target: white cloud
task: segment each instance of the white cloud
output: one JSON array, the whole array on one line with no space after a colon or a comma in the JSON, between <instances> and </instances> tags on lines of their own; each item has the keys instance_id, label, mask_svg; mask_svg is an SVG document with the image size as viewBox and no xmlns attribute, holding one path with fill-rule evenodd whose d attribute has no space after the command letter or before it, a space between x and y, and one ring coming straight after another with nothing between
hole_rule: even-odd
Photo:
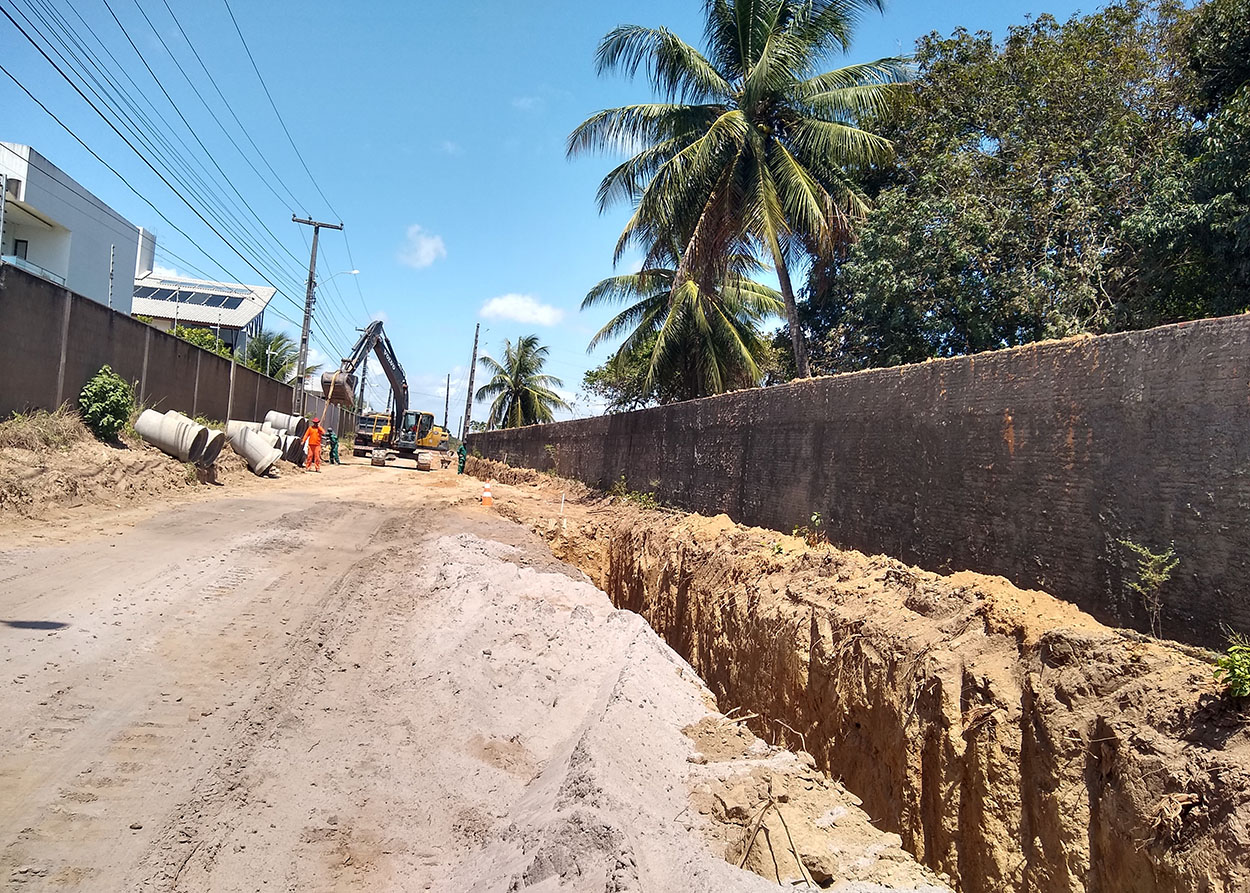
<instances>
[{"instance_id":1,"label":"white cloud","mask_svg":"<svg viewBox=\"0 0 1250 893\"><path fill-rule=\"evenodd\" d=\"M544 104L544 100L540 97L534 96L521 96L513 99L511 103L514 108L523 111L536 111L541 109Z\"/></svg>"},{"instance_id":2,"label":"white cloud","mask_svg":"<svg viewBox=\"0 0 1250 893\"><path fill-rule=\"evenodd\" d=\"M151 276L152 275L159 278L184 278L180 272L173 268L165 267L159 264L154 264Z\"/></svg>"},{"instance_id":3,"label":"white cloud","mask_svg":"<svg viewBox=\"0 0 1250 893\"><path fill-rule=\"evenodd\" d=\"M414 224L407 228L405 243L398 253L398 262L416 269L426 268L447 255L445 245L441 236L426 232L420 225Z\"/></svg>"},{"instance_id":4,"label":"white cloud","mask_svg":"<svg viewBox=\"0 0 1250 893\"><path fill-rule=\"evenodd\" d=\"M380 321L385 324L390 322L390 316L384 311L379 310L373 312L370 318L373 321Z\"/></svg>"},{"instance_id":5,"label":"white cloud","mask_svg":"<svg viewBox=\"0 0 1250 893\"><path fill-rule=\"evenodd\" d=\"M459 156L463 154L463 148L456 142L449 140L445 140L440 143L440 150L448 155L455 156Z\"/></svg>"},{"instance_id":6,"label":"white cloud","mask_svg":"<svg viewBox=\"0 0 1250 893\"><path fill-rule=\"evenodd\" d=\"M564 314L562 310L553 306L541 303L530 295L510 293L490 299L481 308L480 315L487 319L504 319L547 326L557 325L563 318Z\"/></svg>"}]
</instances>

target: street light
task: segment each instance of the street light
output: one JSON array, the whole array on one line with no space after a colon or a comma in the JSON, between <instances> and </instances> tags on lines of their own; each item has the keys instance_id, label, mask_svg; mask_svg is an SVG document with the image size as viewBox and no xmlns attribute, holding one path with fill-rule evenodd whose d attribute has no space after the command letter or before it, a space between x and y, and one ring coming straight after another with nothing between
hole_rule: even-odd
<instances>
[{"instance_id":1,"label":"street light","mask_svg":"<svg viewBox=\"0 0 1250 893\"><path fill-rule=\"evenodd\" d=\"M330 276L317 281L317 285L323 285L339 275L357 275L361 272L357 269L338 272Z\"/></svg>"}]
</instances>

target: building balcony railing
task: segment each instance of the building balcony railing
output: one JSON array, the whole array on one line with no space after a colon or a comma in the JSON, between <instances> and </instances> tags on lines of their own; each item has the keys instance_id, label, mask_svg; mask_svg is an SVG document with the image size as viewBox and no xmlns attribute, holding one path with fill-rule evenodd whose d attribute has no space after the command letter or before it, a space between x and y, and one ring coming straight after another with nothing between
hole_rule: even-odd
<instances>
[{"instance_id":1,"label":"building balcony railing","mask_svg":"<svg viewBox=\"0 0 1250 893\"><path fill-rule=\"evenodd\" d=\"M34 275L52 282L63 287L66 285L66 278L42 267L17 256L0 255L0 264L8 264L24 270Z\"/></svg>"}]
</instances>

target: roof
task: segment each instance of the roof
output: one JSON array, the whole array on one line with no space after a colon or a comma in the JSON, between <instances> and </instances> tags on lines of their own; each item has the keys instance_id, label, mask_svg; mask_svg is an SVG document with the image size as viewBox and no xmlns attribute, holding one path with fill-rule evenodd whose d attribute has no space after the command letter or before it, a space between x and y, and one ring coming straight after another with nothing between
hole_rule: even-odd
<instances>
[{"instance_id":1,"label":"roof","mask_svg":"<svg viewBox=\"0 0 1250 893\"><path fill-rule=\"evenodd\" d=\"M135 281L132 309L132 313L173 320L176 316L179 321L243 329L263 311L277 291L273 287L214 282L184 278L149 276Z\"/></svg>"}]
</instances>

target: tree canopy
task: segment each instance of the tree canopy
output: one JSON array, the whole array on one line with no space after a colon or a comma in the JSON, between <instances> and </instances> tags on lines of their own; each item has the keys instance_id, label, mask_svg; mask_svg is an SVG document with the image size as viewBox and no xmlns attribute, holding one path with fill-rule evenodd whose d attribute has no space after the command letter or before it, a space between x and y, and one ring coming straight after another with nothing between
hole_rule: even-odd
<instances>
[{"instance_id":1,"label":"tree canopy","mask_svg":"<svg viewBox=\"0 0 1250 893\"><path fill-rule=\"evenodd\" d=\"M803 315L817 370L827 372L919 361L1083 332L1109 332L1246 309L1248 253L1246 49L1250 0L1213 0L1189 11L1178 3L1127 0L1061 24L1047 15L1011 29L1001 43L984 33L930 34L916 46L917 77L907 102L882 120L878 130L896 144L896 160L866 173L860 185L875 201L853 243L811 272Z\"/></svg>"},{"instance_id":2,"label":"tree canopy","mask_svg":"<svg viewBox=\"0 0 1250 893\"><path fill-rule=\"evenodd\" d=\"M708 294L748 272L735 263L762 250L777 272L791 333L796 369L805 376L807 359L788 267L793 256L806 252L826 258L850 237L852 222L863 215L868 204L852 173L889 159L890 142L860 127L861 120L886 110L907 72L901 61L893 58L826 71L828 59L849 49L854 23L862 12L881 9L881 0L710 0L706 4L706 53L666 29L623 24L609 33L600 44L597 56L599 71L620 70L631 76L644 66L661 101L609 109L587 118L569 137L569 154L600 150L634 153L605 177L598 192L601 208L623 200L635 209L618 242L617 259L631 243L645 252L644 270L664 267L675 241L679 245L670 286L675 304L688 283Z\"/></svg>"},{"instance_id":3,"label":"tree canopy","mask_svg":"<svg viewBox=\"0 0 1250 893\"><path fill-rule=\"evenodd\" d=\"M517 427L553 421L555 410L572 408L552 389L564 385L560 379L542 372L549 352L548 347L540 345L536 334L518 337L516 343L505 339L502 363L488 355L480 358L479 362L492 377L474 396L478 400L494 398L488 414L487 424L490 429Z\"/></svg>"}]
</instances>

